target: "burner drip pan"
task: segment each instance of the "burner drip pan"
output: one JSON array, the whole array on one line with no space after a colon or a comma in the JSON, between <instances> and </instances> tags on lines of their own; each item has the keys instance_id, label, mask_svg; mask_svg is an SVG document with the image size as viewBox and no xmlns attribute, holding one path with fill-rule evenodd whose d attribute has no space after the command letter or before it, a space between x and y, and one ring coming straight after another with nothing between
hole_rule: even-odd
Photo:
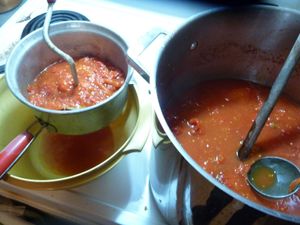
<instances>
[{"instance_id":1,"label":"burner drip pan","mask_svg":"<svg viewBox=\"0 0 300 225\"><path fill-rule=\"evenodd\" d=\"M72 21L76 20L83 21L89 21L89 19L81 14L73 11L63 10L62 10L53 11L53 12L51 20L51 24L54 23L66 21ZM46 14L44 13L32 19L25 27L22 33L21 38L25 37L28 34L37 29L42 27L43 26Z\"/></svg>"}]
</instances>

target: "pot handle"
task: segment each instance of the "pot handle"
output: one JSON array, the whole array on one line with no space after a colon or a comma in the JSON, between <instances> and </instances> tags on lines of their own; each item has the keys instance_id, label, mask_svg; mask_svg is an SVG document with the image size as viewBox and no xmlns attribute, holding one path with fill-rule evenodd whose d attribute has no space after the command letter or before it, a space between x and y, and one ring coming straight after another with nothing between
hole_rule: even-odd
<instances>
[{"instance_id":1,"label":"pot handle","mask_svg":"<svg viewBox=\"0 0 300 225\"><path fill-rule=\"evenodd\" d=\"M4 178L3 177L10 169L26 150L30 145L34 139L34 137L30 132L26 131L24 131L24 132L15 137L0 153L0 179Z\"/></svg>"},{"instance_id":2,"label":"pot handle","mask_svg":"<svg viewBox=\"0 0 300 225\"><path fill-rule=\"evenodd\" d=\"M149 83L150 77L149 73L144 69L142 65L139 61L138 58L151 43L153 43L160 35L168 36L167 32L166 32L160 28L155 28L150 31L146 33L141 37L139 39L137 44L134 48L130 48L127 52L127 60L128 64L138 72L143 78L147 83Z\"/></svg>"},{"instance_id":3,"label":"pot handle","mask_svg":"<svg viewBox=\"0 0 300 225\"><path fill-rule=\"evenodd\" d=\"M153 114L152 106L150 101L145 101L145 98L149 98L148 96L144 96L142 93L139 98L139 115L133 137L132 138L128 144L123 150L121 153L126 154L134 152L141 152L146 143L147 140L150 133L151 127L151 122L148 118ZM137 84L135 88L139 88ZM133 89L133 86L129 87ZM147 94L146 92L145 95Z\"/></svg>"},{"instance_id":4,"label":"pot handle","mask_svg":"<svg viewBox=\"0 0 300 225\"><path fill-rule=\"evenodd\" d=\"M156 150L161 144L171 144L171 142L167 135L164 131L162 127L160 125L160 121L159 123L158 119L156 115L154 115L154 126L152 134L152 143Z\"/></svg>"},{"instance_id":5,"label":"pot handle","mask_svg":"<svg viewBox=\"0 0 300 225\"><path fill-rule=\"evenodd\" d=\"M0 179L2 179L6 174L13 166L29 147L42 130L44 128L48 125L47 124L43 122L43 123L40 122L40 118L39 120L34 121L24 132L18 135L5 147L0 152ZM35 135L31 132L29 130L33 128L36 124L40 124L41 126L38 130Z\"/></svg>"}]
</instances>

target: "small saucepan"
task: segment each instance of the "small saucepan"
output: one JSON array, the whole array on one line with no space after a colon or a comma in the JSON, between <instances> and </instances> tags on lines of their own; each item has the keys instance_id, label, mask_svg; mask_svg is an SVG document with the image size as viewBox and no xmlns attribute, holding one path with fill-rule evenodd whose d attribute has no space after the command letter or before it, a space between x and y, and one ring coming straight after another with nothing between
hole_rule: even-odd
<instances>
[{"instance_id":1,"label":"small saucepan","mask_svg":"<svg viewBox=\"0 0 300 225\"><path fill-rule=\"evenodd\" d=\"M54 131L62 134L75 135L86 134L100 129L108 125L120 115L126 103L129 83L133 74L133 70L129 64L141 73L146 74L143 69L138 66L139 64L129 57L127 53L128 48L123 39L115 33L110 30L95 24L83 21L69 21L51 25L49 34L56 46L74 58L80 58L86 56L95 57L111 63L115 67L119 68L126 76L125 81L121 88L108 98L103 101L92 106L78 109L62 111L60 110L52 110L36 106L30 103L27 99L27 87L42 70L48 66L60 60L59 56L51 51L43 40L42 29L37 30L24 38L16 45L8 59L6 66L6 79L9 89L18 100L34 111L38 122L28 129L33 130L37 133L45 127L50 131ZM0 152L0 174L4 174L9 170L9 166L15 161L34 138L33 131L26 131L14 139L5 149Z\"/></svg>"}]
</instances>

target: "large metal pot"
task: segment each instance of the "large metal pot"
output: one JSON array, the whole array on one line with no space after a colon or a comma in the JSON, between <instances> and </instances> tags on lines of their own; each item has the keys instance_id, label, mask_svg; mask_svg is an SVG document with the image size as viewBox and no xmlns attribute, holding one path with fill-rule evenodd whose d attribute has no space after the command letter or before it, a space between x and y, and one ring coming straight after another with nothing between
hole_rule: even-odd
<instances>
[{"instance_id":1,"label":"large metal pot","mask_svg":"<svg viewBox=\"0 0 300 225\"><path fill-rule=\"evenodd\" d=\"M151 81L154 108L158 119L153 136L153 148L151 160L150 182L152 191L160 209L170 223L175 224L187 217L192 212L190 203L202 199L205 204L214 186L235 199L260 211L279 218L300 223L300 216L290 215L267 208L262 205L253 202L239 195L220 183L210 175L194 161L176 139L165 120L165 107L170 100L197 83L206 80L225 78L248 80L264 85L271 86L287 55L300 31L300 12L277 7L263 6L249 6L217 9L202 13L192 18L175 32L167 42L161 53L156 66L156 74ZM296 100L300 102L300 94L299 90L300 80L299 67L297 67L286 87L285 92ZM196 176L191 176L192 171L196 172ZM191 191L196 187L196 193Z\"/></svg>"}]
</instances>

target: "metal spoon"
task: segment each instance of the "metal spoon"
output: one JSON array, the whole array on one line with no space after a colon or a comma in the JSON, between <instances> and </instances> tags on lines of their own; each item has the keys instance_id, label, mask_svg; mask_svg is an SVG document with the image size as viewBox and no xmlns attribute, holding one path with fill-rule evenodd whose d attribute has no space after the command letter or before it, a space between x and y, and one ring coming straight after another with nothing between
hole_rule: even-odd
<instances>
[{"instance_id":1,"label":"metal spoon","mask_svg":"<svg viewBox=\"0 0 300 225\"><path fill-rule=\"evenodd\" d=\"M265 157L258 160L253 164L248 172L247 177L247 181L256 192L265 197L275 199L285 198L290 196L296 193L300 188L300 171L298 167L289 161L285 159L278 157Z\"/></svg>"},{"instance_id":2,"label":"metal spoon","mask_svg":"<svg viewBox=\"0 0 300 225\"><path fill-rule=\"evenodd\" d=\"M273 84L268 98L262 107L260 111L250 129L245 139L239 149L237 153L240 160L245 160L251 152L252 148L258 137L267 119L274 107L282 91L286 84L294 69L297 64L300 57L300 34L296 40L281 70Z\"/></svg>"},{"instance_id":3,"label":"metal spoon","mask_svg":"<svg viewBox=\"0 0 300 225\"><path fill-rule=\"evenodd\" d=\"M53 9L54 3L55 5L56 0L47 0L48 4L48 8L45 19L43 27L43 36L45 41L51 50L52 50L56 53L66 61L67 61L70 66L71 72L74 82L74 83L75 88L78 84L78 77L75 65L75 63L72 57L61 50L52 42L49 36L49 28L51 20Z\"/></svg>"}]
</instances>

